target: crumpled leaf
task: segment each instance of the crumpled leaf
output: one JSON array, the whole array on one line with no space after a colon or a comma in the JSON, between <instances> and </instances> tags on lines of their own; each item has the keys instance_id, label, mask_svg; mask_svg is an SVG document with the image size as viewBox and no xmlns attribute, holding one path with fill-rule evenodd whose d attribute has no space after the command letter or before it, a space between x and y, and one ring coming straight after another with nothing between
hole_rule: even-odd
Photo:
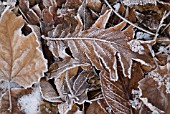
<instances>
[{"instance_id":1,"label":"crumpled leaf","mask_svg":"<svg viewBox=\"0 0 170 114\"><path fill-rule=\"evenodd\" d=\"M47 65L46 67L47 62L44 58L39 48L39 44L34 34L32 33L27 36L22 35L21 33L21 29L24 24L24 21L22 17L18 17L9 10L6 9L6 10L3 14L0 21L0 47L0 80L6 80L10 82L12 82L13 81L26 88L32 86L33 83L38 82L43 75L43 74L47 69Z\"/></svg>"},{"instance_id":2,"label":"crumpled leaf","mask_svg":"<svg viewBox=\"0 0 170 114\"><path fill-rule=\"evenodd\" d=\"M90 77L91 77L95 74L91 71L83 71L79 74L77 75L79 76L74 76L69 78L68 76L69 76L67 72L66 71L65 77L66 81L63 88L64 88L64 92L70 94L71 98L73 98L74 99L76 103L81 104L82 104L86 101L88 101L88 97L87 95L88 89L88 85L87 81L89 78Z\"/></svg>"}]
</instances>

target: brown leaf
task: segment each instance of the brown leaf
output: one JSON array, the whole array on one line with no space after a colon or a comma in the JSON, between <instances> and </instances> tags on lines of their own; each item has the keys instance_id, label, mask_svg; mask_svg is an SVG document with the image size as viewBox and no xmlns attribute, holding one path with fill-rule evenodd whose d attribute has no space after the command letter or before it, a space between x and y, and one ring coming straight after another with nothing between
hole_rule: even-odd
<instances>
[{"instance_id":1,"label":"brown leaf","mask_svg":"<svg viewBox=\"0 0 170 114\"><path fill-rule=\"evenodd\" d=\"M86 112L88 114L108 114L108 112L102 108L100 104L96 101L95 101L91 103Z\"/></svg>"},{"instance_id":2,"label":"brown leaf","mask_svg":"<svg viewBox=\"0 0 170 114\"><path fill-rule=\"evenodd\" d=\"M40 87L42 95L42 97L46 100L50 102L61 102L61 100L58 95L57 93L51 84L45 79L41 79L40 83Z\"/></svg>"},{"instance_id":3,"label":"brown leaf","mask_svg":"<svg viewBox=\"0 0 170 114\"><path fill-rule=\"evenodd\" d=\"M168 63L164 66L159 66L154 70L149 73L145 78L140 81L139 82L139 89L140 89L142 93L141 95L141 99L143 99L143 102L146 102L146 98L148 101L148 103L151 103L151 106L153 105L153 107L152 107L148 106L150 105L144 104L153 111L153 108L155 105L155 110L159 112L168 112L168 108L170 107L170 103L168 98L170 91L170 85L169 87L170 81L170 70L169 63ZM158 100L155 100L156 99Z\"/></svg>"},{"instance_id":4,"label":"brown leaf","mask_svg":"<svg viewBox=\"0 0 170 114\"><path fill-rule=\"evenodd\" d=\"M118 56L122 66L124 75L125 76L130 78L130 72L132 63L132 59L133 60L137 61L146 66L145 70L150 70L154 68L155 64L153 59L150 53L150 50L148 46L152 43L150 42L144 42L137 40L133 40L129 41L131 38L128 36L134 36L128 33L131 33L132 26L130 31L128 27L125 31L122 31L116 29L121 27L111 27L107 29L103 29L104 26L105 28L106 22L104 21L107 21L110 14L111 10L108 10L101 16L100 17L90 29L84 31L76 32L83 29L82 25L81 27L82 22L78 17L78 23L81 25L78 25L76 30L75 33L78 33L65 37L67 38L58 39L60 43L60 40L64 40L65 43L69 48L71 52L73 57L77 60L77 59L80 60L80 63L91 63L91 65L95 66L96 69L101 70L105 70L109 72L112 80L118 80L117 69L116 70L117 62L115 55L118 54ZM57 40L57 37L56 39L53 40ZM122 26L121 23L120 26Z\"/></svg>"},{"instance_id":5,"label":"brown leaf","mask_svg":"<svg viewBox=\"0 0 170 114\"><path fill-rule=\"evenodd\" d=\"M105 99L107 103L110 107L114 113L118 113L122 114L126 113L127 114L136 113L138 112L133 109L132 108L130 102L133 98L132 94L131 94L133 89L137 89L138 83L138 81L142 79L143 75L143 73L140 67L139 63L135 63L133 66L132 72L132 76L131 79L130 79L123 77L123 75L120 66L118 66L119 72L119 80L117 81L113 81L109 78L109 74L106 72L101 72L101 80L102 92Z\"/></svg>"},{"instance_id":6,"label":"brown leaf","mask_svg":"<svg viewBox=\"0 0 170 114\"><path fill-rule=\"evenodd\" d=\"M100 12L102 3L101 2L100 0L86 0L87 6L88 7L93 10L99 12Z\"/></svg>"},{"instance_id":7,"label":"brown leaf","mask_svg":"<svg viewBox=\"0 0 170 114\"><path fill-rule=\"evenodd\" d=\"M7 10L3 13L1 20L0 21L0 47L0 80L2 80L13 81L26 88L32 86L33 83L38 82L43 75L43 74L47 69L47 65L46 67L47 62L44 58L39 48L39 44L34 34L32 33L27 36L22 35L21 33L21 29L24 24L24 21L22 17L16 17L11 11Z\"/></svg>"}]
</instances>

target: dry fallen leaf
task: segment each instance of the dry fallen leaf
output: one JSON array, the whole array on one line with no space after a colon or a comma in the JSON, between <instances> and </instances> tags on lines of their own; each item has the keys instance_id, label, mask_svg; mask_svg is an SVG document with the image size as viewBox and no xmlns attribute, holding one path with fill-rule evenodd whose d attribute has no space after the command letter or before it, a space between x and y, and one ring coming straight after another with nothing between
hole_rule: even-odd
<instances>
[{"instance_id":1,"label":"dry fallen leaf","mask_svg":"<svg viewBox=\"0 0 170 114\"><path fill-rule=\"evenodd\" d=\"M32 84L39 81L43 74L47 69L47 65L46 67L47 62L44 58L42 53L39 48L39 44L34 34L32 33L27 36L22 35L21 30L22 26L24 25L24 21L22 17L18 17L9 10L6 10L3 14L0 21L0 60L0 80L6 80L10 82L13 81L17 83L25 88L31 87Z\"/></svg>"},{"instance_id":2,"label":"dry fallen leaf","mask_svg":"<svg viewBox=\"0 0 170 114\"><path fill-rule=\"evenodd\" d=\"M170 92L170 64L168 63L164 66L159 66L154 70L150 72L147 76L140 81L139 82L139 88L141 91L141 96L140 96L143 102L147 102L145 101L148 100L148 103L144 104L152 111L154 111L154 110L160 113L161 112L168 114L169 114L170 111L168 110L170 106L169 94ZM150 103L152 105L147 105ZM154 108L155 106L155 110ZM158 100L155 100L156 99Z\"/></svg>"},{"instance_id":3,"label":"dry fallen leaf","mask_svg":"<svg viewBox=\"0 0 170 114\"><path fill-rule=\"evenodd\" d=\"M117 64L116 55L117 53L122 66L124 75L126 77L128 76L130 79L130 72L132 64L132 60L138 61L139 62L143 65L148 66L146 70L152 70L155 66L155 64L153 58L150 53L149 45L153 43L151 42L142 42L138 40L136 40L132 38L133 34L131 34L131 27L130 27L123 31L119 31L126 25L125 22L120 23L120 25L106 29L104 29L107 22L111 13L111 10L108 10L101 16L99 18L91 28L87 30L83 31L81 31L83 27L81 20L79 17L77 17L78 23L76 30L73 34L65 36L67 37L65 38L48 38L51 40L58 40L54 42L61 42L62 39L65 44L66 47L67 45L71 52L73 58L80 61L80 63L90 63L93 67L94 65L97 70L105 70L109 72L110 74L110 78L113 80L118 80L117 69L116 70ZM57 53L62 53L63 50L58 51ZM56 43L56 47L57 47L59 43Z\"/></svg>"},{"instance_id":4,"label":"dry fallen leaf","mask_svg":"<svg viewBox=\"0 0 170 114\"><path fill-rule=\"evenodd\" d=\"M6 9L3 13L1 17L0 24L0 80L4 80L9 81L9 86L8 84L9 92L9 96L10 98L10 82L15 82L24 87L25 88L31 87L33 83L39 82L40 78L45 75L44 74L44 73L47 69L47 61L45 60L41 51L39 48L39 44L37 40L38 40L33 33L31 33L27 36L25 36L21 33L21 29L24 25L24 20L21 16L19 17L18 17L8 9ZM11 105L11 99L9 98L10 102ZM10 110L12 107L10 104Z\"/></svg>"},{"instance_id":5,"label":"dry fallen leaf","mask_svg":"<svg viewBox=\"0 0 170 114\"><path fill-rule=\"evenodd\" d=\"M109 77L108 73L106 72L101 72L101 81L102 93L108 105L109 105L113 112L122 114L126 113L125 114L137 113L137 110L134 110L131 105L129 101L133 99L132 93L131 95L133 89L137 89L138 85L138 81L142 79L143 77L143 73L140 67L139 63L135 63L131 72L132 72L132 76L131 79L130 79L123 77L123 74L119 65L118 67L119 73L118 71L119 80L114 82Z\"/></svg>"}]
</instances>

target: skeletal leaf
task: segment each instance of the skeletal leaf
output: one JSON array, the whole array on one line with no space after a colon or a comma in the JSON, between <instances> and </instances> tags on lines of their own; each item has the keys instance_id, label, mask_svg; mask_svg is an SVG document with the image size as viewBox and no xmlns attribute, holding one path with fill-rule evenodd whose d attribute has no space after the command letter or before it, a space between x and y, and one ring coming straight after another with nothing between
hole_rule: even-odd
<instances>
[{"instance_id":1,"label":"skeletal leaf","mask_svg":"<svg viewBox=\"0 0 170 114\"><path fill-rule=\"evenodd\" d=\"M18 17L9 10L7 8L6 10L3 14L0 21L0 80L14 81L25 88L32 86L33 83L38 82L43 75L43 73L47 70L46 66L47 62L44 58L39 48L39 44L37 41L37 39L33 33L32 33L27 36L22 35L21 33L21 29L24 24L24 21L22 17Z\"/></svg>"}]
</instances>

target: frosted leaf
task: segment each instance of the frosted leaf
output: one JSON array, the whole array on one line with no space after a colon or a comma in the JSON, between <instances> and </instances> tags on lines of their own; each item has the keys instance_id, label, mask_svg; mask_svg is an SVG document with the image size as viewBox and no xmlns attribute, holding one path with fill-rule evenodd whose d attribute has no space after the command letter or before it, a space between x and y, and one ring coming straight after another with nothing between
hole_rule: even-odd
<instances>
[{"instance_id":1,"label":"frosted leaf","mask_svg":"<svg viewBox=\"0 0 170 114\"><path fill-rule=\"evenodd\" d=\"M165 80L166 92L168 94L170 94L170 76Z\"/></svg>"},{"instance_id":2,"label":"frosted leaf","mask_svg":"<svg viewBox=\"0 0 170 114\"><path fill-rule=\"evenodd\" d=\"M45 71L47 70L47 65L46 67L47 62L44 58L42 53L40 49L39 48L39 43L37 39L33 33L31 33L27 36L24 36L21 32L21 28L22 28L24 24L24 19L20 16L21 17L17 17L14 13L7 9L3 12L3 14L0 21L0 80L4 80L12 82L13 81L26 88L32 86L32 84L38 82L42 76L43 76Z\"/></svg>"},{"instance_id":3,"label":"frosted leaf","mask_svg":"<svg viewBox=\"0 0 170 114\"><path fill-rule=\"evenodd\" d=\"M132 93L133 97L134 96L133 100L130 100L130 102L133 108L137 109L141 109L140 108L142 104L140 100L139 101L139 97L141 93L139 90L134 90L133 88Z\"/></svg>"},{"instance_id":4,"label":"frosted leaf","mask_svg":"<svg viewBox=\"0 0 170 114\"><path fill-rule=\"evenodd\" d=\"M128 6L135 5L141 5L150 4L148 3L152 4L156 4L157 0L123 0L123 3Z\"/></svg>"}]
</instances>

